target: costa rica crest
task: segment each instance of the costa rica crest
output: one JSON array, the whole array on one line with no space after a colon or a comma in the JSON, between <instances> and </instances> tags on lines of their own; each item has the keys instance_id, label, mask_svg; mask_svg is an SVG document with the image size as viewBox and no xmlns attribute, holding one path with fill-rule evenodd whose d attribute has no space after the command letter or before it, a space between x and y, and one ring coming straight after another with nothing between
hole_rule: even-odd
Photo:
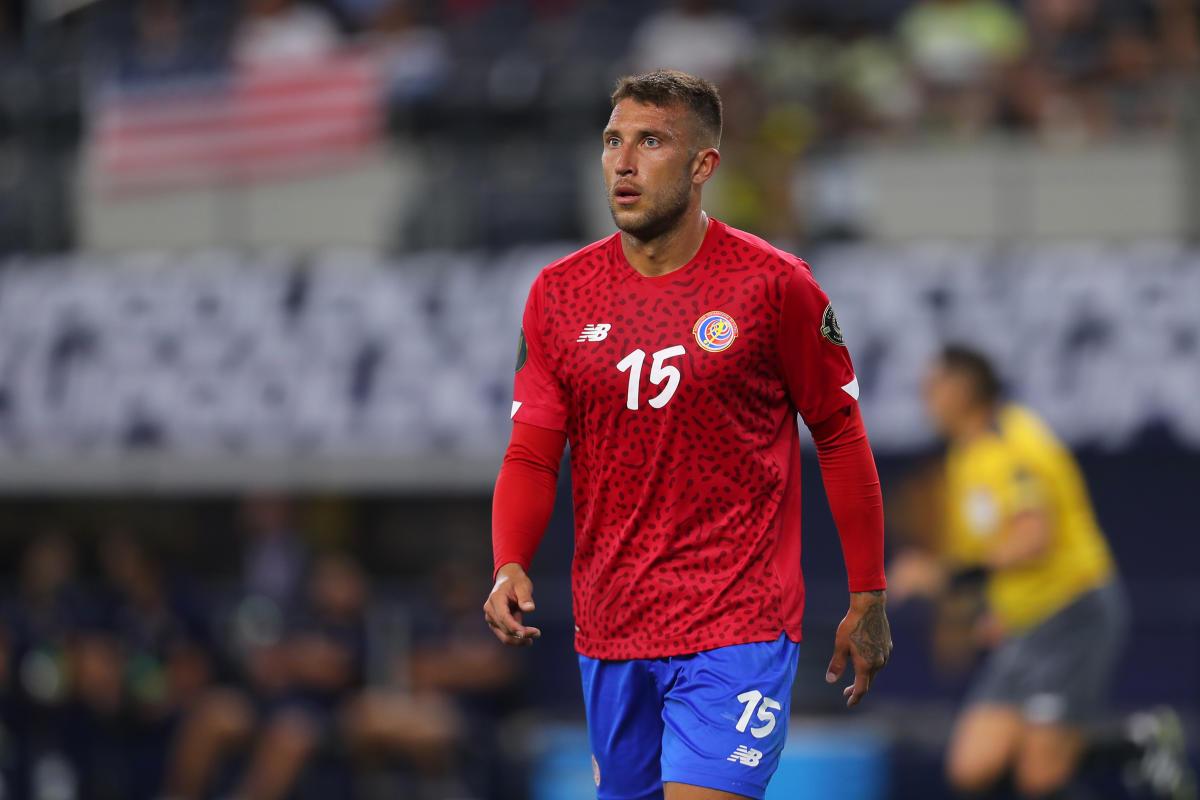
<instances>
[{"instance_id":1,"label":"costa rica crest","mask_svg":"<svg viewBox=\"0 0 1200 800\"><path fill-rule=\"evenodd\" d=\"M700 347L709 352L720 352L726 350L732 345L738 334L737 323L727 314L720 311L711 311L702 315L694 325L693 332L696 340Z\"/></svg>"}]
</instances>

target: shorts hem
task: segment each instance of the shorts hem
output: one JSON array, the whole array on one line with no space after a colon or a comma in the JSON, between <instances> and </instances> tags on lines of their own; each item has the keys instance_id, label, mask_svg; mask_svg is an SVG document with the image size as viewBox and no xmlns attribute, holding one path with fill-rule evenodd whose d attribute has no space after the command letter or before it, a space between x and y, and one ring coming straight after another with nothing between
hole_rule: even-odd
<instances>
[{"instance_id":1,"label":"shorts hem","mask_svg":"<svg viewBox=\"0 0 1200 800\"><path fill-rule=\"evenodd\" d=\"M695 771L679 771L668 773L664 771L662 778L663 785L672 782L729 792L751 798L755 800L764 800L767 788L766 784L760 785L734 779L720 775Z\"/></svg>"},{"instance_id":2,"label":"shorts hem","mask_svg":"<svg viewBox=\"0 0 1200 800\"><path fill-rule=\"evenodd\" d=\"M611 792L602 787L597 787L596 796L597 800L658 800L663 797L663 793L661 784L656 787L652 788L640 793L634 794L615 792Z\"/></svg>"},{"instance_id":3,"label":"shorts hem","mask_svg":"<svg viewBox=\"0 0 1200 800\"><path fill-rule=\"evenodd\" d=\"M1085 728L1105 718L1105 710L1079 711L1069 710L1054 719L1046 720L1032 720L1025 709L1025 701L985 695L976 696L967 696L962 705L963 710L986 706L998 707L1012 710L1025 724L1058 726L1076 729Z\"/></svg>"}]
</instances>

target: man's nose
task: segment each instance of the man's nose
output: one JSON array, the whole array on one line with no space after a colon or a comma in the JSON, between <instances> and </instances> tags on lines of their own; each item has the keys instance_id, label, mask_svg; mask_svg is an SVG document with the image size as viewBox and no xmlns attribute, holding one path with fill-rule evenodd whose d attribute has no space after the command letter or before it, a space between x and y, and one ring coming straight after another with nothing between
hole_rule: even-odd
<instances>
[{"instance_id":1,"label":"man's nose","mask_svg":"<svg viewBox=\"0 0 1200 800\"><path fill-rule=\"evenodd\" d=\"M615 171L618 176L624 177L636 174L636 161L631 148L621 148L618 152L618 157L614 166Z\"/></svg>"}]
</instances>

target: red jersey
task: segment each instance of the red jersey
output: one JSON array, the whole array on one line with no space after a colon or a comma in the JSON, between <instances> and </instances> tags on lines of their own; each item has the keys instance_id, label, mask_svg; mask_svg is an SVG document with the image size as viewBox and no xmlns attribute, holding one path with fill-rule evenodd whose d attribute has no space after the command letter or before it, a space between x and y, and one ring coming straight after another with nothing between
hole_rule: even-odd
<instances>
[{"instance_id":1,"label":"red jersey","mask_svg":"<svg viewBox=\"0 0 1200 800\"><path fill-rule=\"evenodd\" d=\"M517 421L566 432L570 444L576 536L572 578L577 650L598 659L655 658L777 638L782 630L799 642L804 599L801 565L800 462L796 412L811 424L825 419L858 398L857 380L834 313L806 263L751 235L711 219L702 245L690 263L662 277L643 277L625 259L618 233L544 268L532 286L524 314L512 416Z\"/></svg>"}]
</instances>

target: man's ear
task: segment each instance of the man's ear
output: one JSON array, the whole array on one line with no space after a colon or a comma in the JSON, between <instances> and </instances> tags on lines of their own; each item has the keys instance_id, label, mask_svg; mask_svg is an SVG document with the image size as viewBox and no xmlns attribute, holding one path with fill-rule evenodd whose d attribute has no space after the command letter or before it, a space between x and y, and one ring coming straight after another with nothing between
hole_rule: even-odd
<instances>
[{"instance_id":1,"label":"man's ear","mask_svg":"<svg viewBox=\"0 0 1200 800\"><path fill-rule=\"evenodd\" d=\"M720 152L714 147L708 147L700 150L693 159L693 183L703 185L712 177L720 163Z\"/></svg>"}]
</instances>

